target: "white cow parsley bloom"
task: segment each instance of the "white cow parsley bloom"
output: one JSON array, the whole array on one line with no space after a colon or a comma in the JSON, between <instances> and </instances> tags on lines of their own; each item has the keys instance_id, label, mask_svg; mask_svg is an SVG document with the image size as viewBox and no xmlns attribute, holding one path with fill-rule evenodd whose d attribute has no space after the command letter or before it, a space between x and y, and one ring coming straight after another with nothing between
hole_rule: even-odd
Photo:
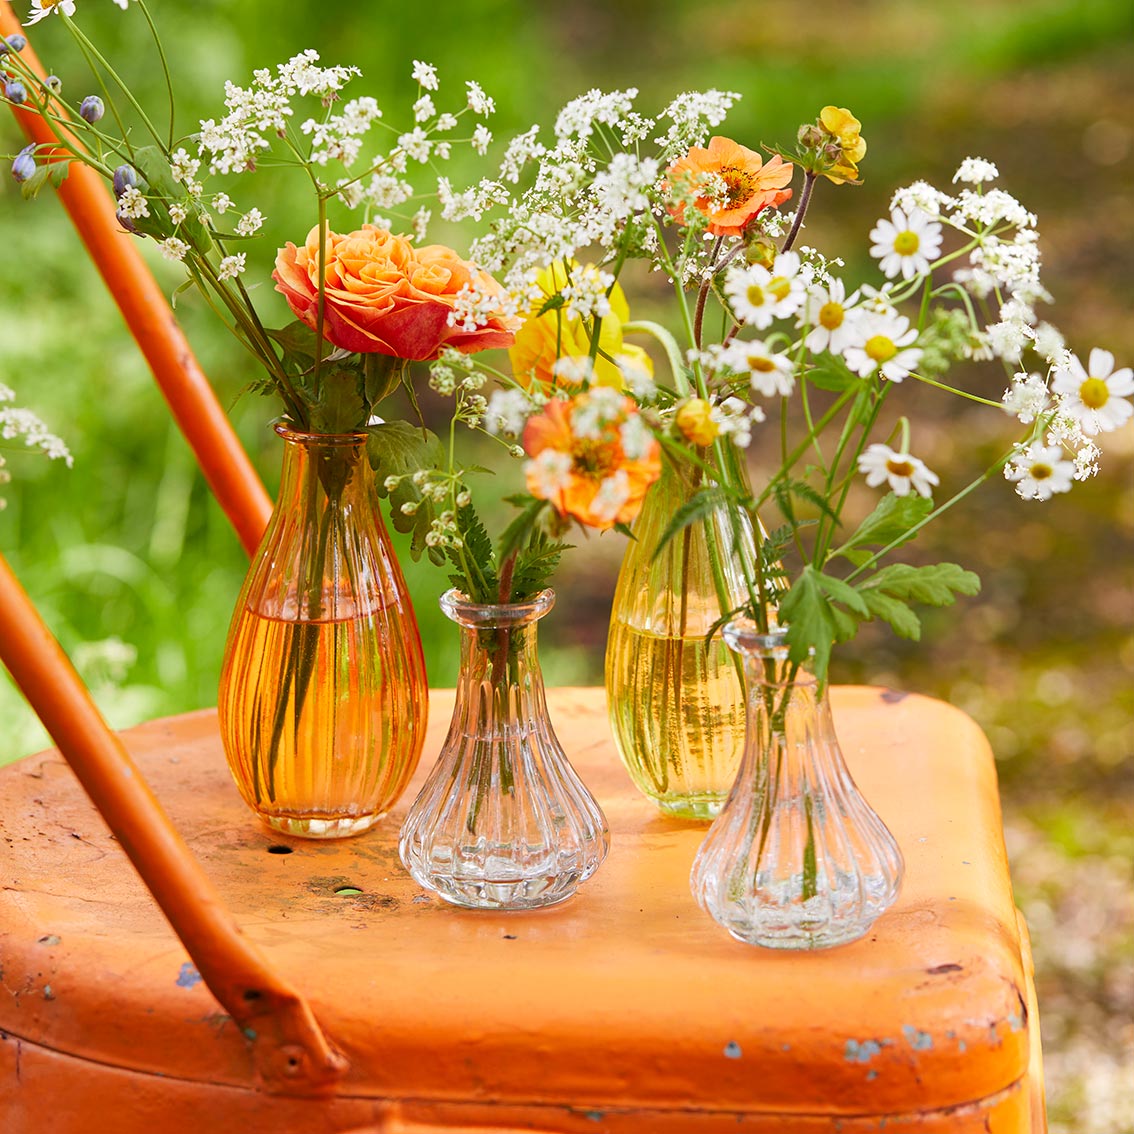
<instances>
[{"instance_id":1,"label":"white cow parsley bloom","mask_svg":"<svg viewBox=\"0 0 1134 1134\"><path fill-rule=\"evenodd\" d=\"M218 279L223 280L237 277L245 271L246 263L246 253L243 252L223 257L218 268Z\"/></svg>"},{"instance_id":2,"label":"white cow parsley bloom","mask_svg":"<svg viewBox=\"0 0 1134 1134\"><path fill-rule=\"evenodd\" d=\"M1045 380L1041 375L1021 372L1014 375L1011 387L1005 391L1002 401L1004 410L1025 424L1029 424L1048 407L1049 394Z\"/></svg>"},{"instance_id":3,"label":"white cow parsley bloom","mask_svg":"<svg viewBox=\"0 0 1134 1134\"><path fill-rule=\"evenodd\" d=\"M439 86L436 67L423 61L414 60L413 64L412 79L427 91L436 91Z\"/></svg>"},{"instance_id":4,"label":"white cow parsley bloom","mask_svg":"<svg viewBox=\"0 0 1134 1134\"><path fill-rule=\"evenodd\" d=\"M256 233L264 224L265 218L258 208L253 208L243 215L236 225L236 233L242 236L250 236Z\"/></svg>"},{"instance_id":5,"label":"white cow parsley bloom","mask_svg":"<svg viewBox=\"0 0 1134 1134\"><path fill-rule=\"evenodd\" d=\"M953 183L961 182L971 184L979 184L997 179L999 175L999 170L995 164L982 158L969 157L964 160L952 179Z\"/></svg>"},{"instance_id":6,"label":"white cow parsley bloom","mask_svg":"<svg viewBox=\"0 0 1134 1134\"><path fill-rule=\"evenodd\" d=\"M172 236L158 242L158 247L163 257L172 261L183 261L189 251L190 247L185 241Z\"/></svg>"},{"instance_id":7,"label":"white cow parsley bloom","mask_svg":"<svg viewBox=\"0 0 1134 1134\"><path fill-rule=\"evenodd\" d=\"M521 390L516 389L496 390L491 396L485 413L484 426L489 433L515 438L522 433L528 417L535 411L536 407L529 397Z\"/></svg>"},{"instance_id":8,"label":"white cow parsley bloom","mask_svg":"<svg viewBox=\"0 0 1134 1134\"><path fill-rule=\"evenodd\" d=\"M487 116L495 112L495 101L485 93L478 83L469 80L466 84L468 106L476 115Z\"/></svg>"}]
</instances>

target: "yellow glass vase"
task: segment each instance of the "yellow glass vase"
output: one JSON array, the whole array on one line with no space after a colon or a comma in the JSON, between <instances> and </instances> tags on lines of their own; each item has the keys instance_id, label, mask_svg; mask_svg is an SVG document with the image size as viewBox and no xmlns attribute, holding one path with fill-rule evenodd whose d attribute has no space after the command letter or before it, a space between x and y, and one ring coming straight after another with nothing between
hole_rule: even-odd
<instances>
[{"instance_id":1,"label":"yellow glass vase","mask_svg":"<svg viewBox=\"0 0 1134 1134\"><path fill-rule=\"evenodd\" d=\"M314 839L358 834L374 824L401 794L419 759L425 732L428 694L420 638L406 587L382 520L365 448L368 434L326 435L301 433L277 427L284 444L283 473L276 506L237 603L226 646L218 703L221 734L230 768L244 801L274 830Z\"/></svg>"},{"instance_id":2,"label":"yellow glass vase","mask_svg":"<svg viewBox=\"0 0 1134 1134\"><path fill-rule=\"evenodd\" d=\"M742 562L753 565L756 546L748 516L721 506L675 535L658 554L660 541L674 514L703 486L699 471L665 458L661 477L648 491L620 570L612 611L606 654L605 676L612 732L622 760L637 787L665 813L691 819L711 820L720 812L740 763L745 741L745 699L741 666L718 632L722 615L742 604L748 593Z\"/></svg>"}]
</instances>

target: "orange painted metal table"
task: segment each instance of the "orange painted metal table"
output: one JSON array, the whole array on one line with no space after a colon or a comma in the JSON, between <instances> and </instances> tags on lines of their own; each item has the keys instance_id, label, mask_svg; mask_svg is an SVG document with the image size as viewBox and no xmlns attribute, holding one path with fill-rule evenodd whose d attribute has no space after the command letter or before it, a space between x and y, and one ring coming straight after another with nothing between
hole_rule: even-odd
<instances>
[{"instance_id":1,"label":"orange painted metal table","mask_svg":"<svg viewBox=\"0 0 1134 1134\"><path fill-rule=\"evenodd\" d=\"M57 752L30 757L0 772L0 835L4 866L0 911L0 1126L6 1134L83 1131L385 1132L478 1130L707 1132L1036 1131L1044 1129L1036 1017L1026 936L1011 899L993 760L983 737L967 716L935 700L862 688L833 690L836 725L853 774L901 843L908 870L900 900L861 942L818 954L775 953L735 943L695 906L686 878L704 827L662 817L632 789L613 752L601 690L549 690L552 718L569 754L607 812L612 831L611 856L577 896L557 908L520 914L460 911L423 892L401 869L395 844L405 799L376 831L354 840L324 844L283 838L257 826L237 796L226 769L212 710L154 722L123 733L124 742L248 936L305 995L350 1069L334 1091L316 1099L265 1093L256 1081L247 1040L202 985L184 950ZM425 761L440 748L453 694L435 691Z\"/></svg>"}]
</instances>

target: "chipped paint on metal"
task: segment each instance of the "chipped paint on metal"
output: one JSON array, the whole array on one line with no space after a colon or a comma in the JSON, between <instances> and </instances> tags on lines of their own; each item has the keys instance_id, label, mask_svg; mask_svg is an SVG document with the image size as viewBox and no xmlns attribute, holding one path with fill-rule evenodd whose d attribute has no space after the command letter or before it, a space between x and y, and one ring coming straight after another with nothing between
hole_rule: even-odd
<instances>
[{"instance_id":1,"label":"chipped paint on metal","mask_svg":"<svg viewBox=\"0 0 1134 1134\"><path fill-rule=\"evenodd\" d=\"M742 1058L742 1050L739 1044L734 1041L730 1041L724 1048L723 1053L726 1058L735 1060Z\"/></svg>"},{"instance_id":2,"label":"chipped paint on metal","mask_svg":"<svg viewBox=\"0 0 1134 1134\"><path fill-rule=\"evenodd\" d=\"M177 987L190 988L203 981L201 975L191 963L187 962L182 964L176 982Z\"/></svg>"},{"instance_id":3,"label":"chipped paint on metal","mask_svg":"<svg viewBox=\"0 0 1134 1134\"><path fill-rule=\"evenodd\" d=\"M875 1040L867 1040L860 1042L853 1039L848 1039L845 1046L844 1057L847 1062L869 1063L873 1057L881 1052L882 1044Z\"/></svg>"},{"instance_id":4,"label":"chipped paint on metal","mask_svg":"<svg viewBox=\"0 0 1134 1134\"><path fill-rule=\"evenodd\" d=\"M903 1025L903 1034L912 1048L916 1051L925 1051L933 1049L934 1043L932 1036L928 1033L920 1030L910 1025Z\"/></svg>"},{"instance_id":5,"label":"chipped paint on metal","mask_svg":"<svg viewBox=\"0 0 1134 1134\"><path fill-rule=\"evenodd\" d=\"M875 1080L878 1076L877 1070L872 1069L867 1072L866 1077L867 1081L871 1081Z\"/></svg>"}]
</instances>

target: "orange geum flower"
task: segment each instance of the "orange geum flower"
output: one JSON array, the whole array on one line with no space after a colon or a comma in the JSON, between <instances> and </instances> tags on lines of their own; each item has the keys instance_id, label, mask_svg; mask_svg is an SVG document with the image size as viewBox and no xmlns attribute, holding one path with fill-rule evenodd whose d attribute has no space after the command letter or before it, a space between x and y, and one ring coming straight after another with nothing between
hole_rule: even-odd
<instances>
[{"instance_id":1,"label":"orange geum flower","mask_svg":"<svg viewBox=\"0 0 1134 1134\"><path fill-rule=\"evenodd\" d=\"M528 419L521 441L530 458L524 466L528 490L537 498L549 500L561 517L571 516L586 526L605 531L618 523L630 523L637 515L649 486L661 475L660 445L642 422L634 401L611 389L598 387L568 400L552 399L541 413Z\"/></svg>"},{"instance_id":2,"label":"orange geum flower","mask_svg":"<svg viewBox=\"0 0 1134 1134\"><path fill-rule=\"evenodd\" d=\"M709 219L708 231L717 236L738 236L759 212L768 207L776 207L791 197L793 191L788 187L795 168L776 154L765 164L760 155L727 138L714 135L707 149L692 146L686 155L671 165L665 173L671 187L682 187L699 194L694 201L695 207ZM685 205L679 202L674 208L675 215L681 221Z\"/></svg>"}]
</instances>

